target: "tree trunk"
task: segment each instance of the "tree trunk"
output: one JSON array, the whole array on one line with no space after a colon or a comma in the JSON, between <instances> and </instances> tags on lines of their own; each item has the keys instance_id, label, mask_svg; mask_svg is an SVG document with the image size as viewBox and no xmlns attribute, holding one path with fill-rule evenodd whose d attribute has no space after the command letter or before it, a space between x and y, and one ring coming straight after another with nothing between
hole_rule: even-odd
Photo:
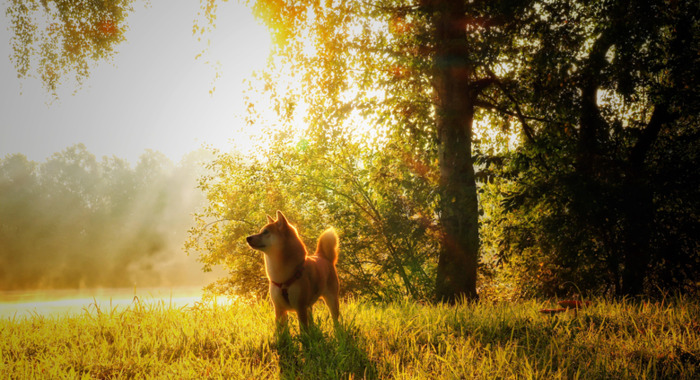
<instances>
[{"instance_id":1,"label":"tree trunk","mask_svg":"<svg viewBox=\"0 0 700 380\"><path fill-rule=\"evenodd\" d=\"M476 282L479 245L478 224L478 200L471 151L472 126L476 96L476 91L471 84L473 68L469 60L469 53L464 22L466 11L464 1L436 0L427 5L433 13L435 51L434 60L434 86L437 94L436 113L441 193L439 212L442 233L436 283L436 295L439 300L453 302L461 298L477 299Z\"/></svg>"},{"instance_id":2,"label":"tree trunk","mask_svg":"<svg viewBox=\"0 0 700 380\"><path fill-rule=\"evenodd\" d=\"M436 293L439 300L454 302L460 298L477 299L476 284L479 245L478 226L478 203L473 165L470 153L470 134L461 128L455 128L455 124L465 122L471 123L473 108L462 117L442 118L438 122L440 174L441 184L440 218L441 226L441 249L437 268Z\"/></svg>"},{"instance_id":3,"label":"tree trunk","mask_svg":"<svg viewBox=\"0 0 700 380\"><path fill-rule=\"evenodd\" d=\"M623 186L624 201L623 208L625 218L624 225L624 246L625 250L622 291L624 295L635 296L643 293L645 280L651 257L650 239L654 214L653 194L649 186L649 180L646 176L644 162L649 150L657 139L662 128L676 119L669 111L667 102L656 105L650 120L631 152L626 170Z\"/></svg>"},{"instance_id":4,"label":"tree trunk","mask_svg":"<svg viewBox=\"0 0 700 380\"><path fill-rule=\"evenodd\" d=\"M625 196L622 207L624 212L623 229L624 265L622 273L622 294L628 296L636 296L642 294L644 290L644 285L650 260L650 245L651 221L653 217L653 195L650 190L642 167L634 166L626 171L626 177L623 184L623 192Z\"/></svg>"}]
</instances>

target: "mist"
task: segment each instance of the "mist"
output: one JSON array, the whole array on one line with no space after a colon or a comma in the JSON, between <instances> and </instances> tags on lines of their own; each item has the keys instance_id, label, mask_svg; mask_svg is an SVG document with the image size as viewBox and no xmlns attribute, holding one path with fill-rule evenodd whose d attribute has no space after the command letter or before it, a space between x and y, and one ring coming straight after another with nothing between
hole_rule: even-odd
<instances>
[{"instance_id":1,"label":"mist","mask_svg":"<svg viewBox=\"0 0 700 380\"><path fill-rule=\"evenodd\" d=\"M176 164L159 152L145 151L133 167L128 161L115 157L104 157L99 161L82 143L56 153L41 163L31 161L21 154L8 155L0 160L0 290L59 289L79 289L113 287L203 286L212 279L212 274L205 275L195 257L187 256L182 248L193 221L192 215L203 203L203 195L196 186L199 177L204 174L204 163L211 158L211 153L202 150L191 153Z\"/></svg>"}]
</instances>

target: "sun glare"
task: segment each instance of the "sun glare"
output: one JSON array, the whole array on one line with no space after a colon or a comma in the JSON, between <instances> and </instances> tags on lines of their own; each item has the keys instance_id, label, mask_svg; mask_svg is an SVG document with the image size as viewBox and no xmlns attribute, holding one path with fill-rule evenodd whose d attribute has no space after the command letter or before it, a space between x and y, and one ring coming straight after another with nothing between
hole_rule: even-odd
<instances>
[{"instance_id":1,"label":"sun glare","mask_svg":"<svg viewBox=\"0 0 700 380\"><path fill-rule=\"evenodd\" d=\"M255 74L263 71L268 63L272 44L270 33L264 25L252 15L251 10L243 4L235 2L218 3L215 25L201 26L209 21L203 20L195 20L195 35L200 34L199 39L203 49L198 59L204 61L212 70L209 82L211 99L215 102L217 109L214 115L202 115L204 123L214 123L221 128L204 128L208 133L198 138L201 143L222 151L236 150L244 154L248 153L261 129L246 122L250 109L249 102L256 100L256 111L271 119L273 115L269 102L265 103L255 95L261 92L263 83Z\"/></svg>"}]
</instances>

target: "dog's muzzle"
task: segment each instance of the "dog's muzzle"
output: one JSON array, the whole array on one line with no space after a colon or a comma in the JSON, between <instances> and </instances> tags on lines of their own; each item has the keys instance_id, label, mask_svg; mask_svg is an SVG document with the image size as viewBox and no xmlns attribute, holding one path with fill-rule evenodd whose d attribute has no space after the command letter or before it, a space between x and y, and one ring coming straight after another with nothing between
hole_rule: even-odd
<instances>
[{"instance_id":1,"label":"dog's muzzle","mask_svg":"<svg viewBox=\"0 0 700 380\"><path fill-rule=\"evenodd\" d=\"M247 237L246 236L246 241L251 248L255 249L259 249L264 248L265 245L258 242L256 242L256 235L252 235Z\"/></svg>"}]
</instances>

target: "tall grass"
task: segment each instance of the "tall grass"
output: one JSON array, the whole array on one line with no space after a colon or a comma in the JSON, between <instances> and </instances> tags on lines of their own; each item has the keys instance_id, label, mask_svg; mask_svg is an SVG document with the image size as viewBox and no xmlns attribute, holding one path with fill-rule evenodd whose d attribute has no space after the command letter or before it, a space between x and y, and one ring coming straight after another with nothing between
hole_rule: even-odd
<instances>
[{"instance_id":1,"label":"tall grass","mask_svg":"<svg viewBox=\"0 0 700 380\"><path fill-rule=\"evenodd\" d=\"M273 378L332 379L336 378L455 379L533 378L538 379L595 379L656 378L687 379L700 378L700 303L678 298L668 302L618 302L599 300L577 313L572 311L552 316L538 313L547 303L532 301L514 304L462 303L456 306L424 305L408 302L381 304L349 301L341 305L342 321L336 326L330 320L324 306L318 304L315 310L316 326L301 335L294 317L287 329L275 329L272 309L268 302L219 306L211 304L187 308L173 308L163 303L146 305L136 302L126 310L100 310L94 305L79 316L40 316L0 320L0 378L230 378L254 379Z\"/></svg>"}]
</instances>

